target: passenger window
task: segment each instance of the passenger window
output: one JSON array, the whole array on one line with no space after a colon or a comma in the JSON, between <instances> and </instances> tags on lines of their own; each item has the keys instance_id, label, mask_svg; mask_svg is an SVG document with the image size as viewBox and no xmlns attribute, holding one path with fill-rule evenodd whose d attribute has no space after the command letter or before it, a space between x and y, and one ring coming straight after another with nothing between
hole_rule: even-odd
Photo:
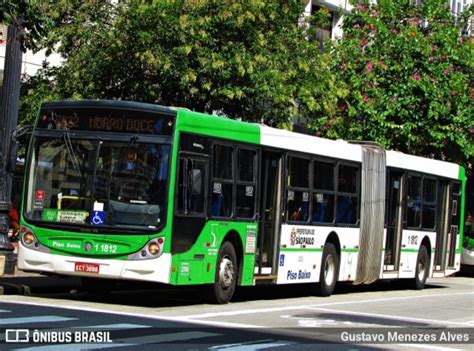
<instances>
[{"instance_id":1,"label":"passenger window","mask_svg":"<svg viewBox=\"0 0 474 351\"><path fill-rule=\"evenodd\" d=\"M233 148L228 146L218 145L214 145L214 160L213 177L215 178L229 180L233 180Z\"/></svg>"},{"instance_id":2,"label":"passenger window","mask_svg":"<svg viewBox=\"0 0 474 351\"><path fill-rule=\"evenodd\" d=\"M422 215L422 227L426 229L434 229L436 222L436 213L437 183L435 179L427 178L423 178L423 192Z\"/></svg>"},{"instance_id":3,"label":"passenger window","mask_svg":"<svg viewBox=\"0 0 474 351\"><path fill-rule=\"evenodd\" d=\"M312 221L316 223L332 223L334 218L334 194L326 194L317 192L313 194L313 214Z\"/></svg>"},{"instance_id":4,"label":"passenger window","mask_svg":"<svg viewBox=\"0 0 474 351\"><path fill-rule=\"evenodd\" d=\"M358 220L358 185L359 179L358 175L359 171L358 167L342 164L338 166L338 181L336 203L336 223L341 224L356 224Z\"/></svg>"},{"instance_id":5,"label":"passenger window","mask_svg":"<svg viewBox=\"0 0 474 351\"><path fill-rule=\"evenodd\" d=\"M232 191L233 185L230 183L215 182L212 184L211 215L215 217L230 217L232 214Z\"/></svg>"},{"instance_id":6,"label":"passenger window","mask_svg":"<svg viewBox=\"0 0 474 351\"><path fill-rule=\"evenodd\" d=\"M292 187L309 188L309 160L295 157L288 157L288 185Z\"/></svg>"},{"instance_id":7,"label":"passenger window","mask_svg":"<svg viewBox=\"0 0 474 351\"><path fill-rule=\"evenodd\" d=\"M239 148L237 152L237 167L236 194L235 200L236 204L235 211L235 216L238 218L243 218L247 219L254 218L255 214L256 192L256 178L255 174L256 166L256 156L257 154L255 150L241 149Z\"/></svg>"},{"instance_id":8,"label":"passenger window","mask_svg":"<svg viewBox=\"0 0 474 351\"><path fill-rule=\"evenodd\" d=\"M423 182L423 201L432 202L436 202L436 192L437 188L435 179L425 178Z\"/></svg>"},{"instance_id":9,"label":"passenger window","mask_svg":"<svg viewBox=\"0 0 474 351\"><path fill-rule=\"evenodd\" d=\"M353 193L353 194L357 193L357 173L358 169L356 167L344 165L339 165L338 188L338 192L349 193Z\"/></svg>"},{"instance_id":10,"label":"passenger window","mask_svg":"<svg viewBox=\"0 0 474 351\"><path fill-rule=\"evenodd\" d=\"M243 181L254 182L254 172L255 166L256 152L252 150L240 149L238 151L237 158L238 180Z\"/></svg>"},{"instance_id":11,"label":"passenger window","mask_svg":"<svg viewBox=\"0 0 474 351\"><path fill-rule=\"evenodd\" d=\"M287 206L287 216L288 220L293 221L298 221L305 222L308 220L309 206L309 192L305 191L300 191L288 190L287 199L288 197Z\"/></svg>"},{"instance_id":12,"label":"passenger window","mask_svg":"<svg viewBox=\"0 0 474 351\"><path fill-rule=\"evenodd\" d=\"M336 222L342 224L357 224L357 217L358 199L356 196L342 195L338 195L337 198Z\"/></svg>"},{"instance_id":13,"label":"passenger window","mask_svg":"<svg viewBox=\"0 0 474 351\"><path fill-rule=\"evenodd\" d=\"M287 210L287 220L291 221L306 222L308 221L310 208L309 207L310 202L309 179L309 169L310 161L307 159L296 157L288 157L288 166L287 170L288 174Z\"/></svg>"},{"instance_id":14,"label":"passenger window","mask_svg":"<svg viewBox=\"0 0 474 351\"><path fill-rule=\"evenodd\" d=\"M211 216L218 217L231 217L233 213L233 206L234 190L233 177L234 168L233 161L234 149L230 146L215 144L213 148L213 175L211 187L211 206L210 210Z\"/></svg>"},{"instance_id":15,"label":"passenger window","mask_svg":"<svg viewBox=\"0 0 474 351\"><path fill-rule=\"evenodd\" d=\"M314 188L320 190L325 190L334 191L334 171L335 167L333 163L314 161Z\"/></svg>"},{"instance_id":16,"label":"passenger window","mask_svg":"<svg viewBox=\"0 0 474 351\"><path fill-rule=\"evenodd\" d=\"M236 217L243 218L253 218L255 213L255 185L237 185L236 208Z\"/></svg>"},{"instance_id":17,"label":"passenger window","mask_svg":"<svg viewBox=\"0 0 474 351\"><path fill-rule=\"evenodd\" d=\"M203 160L188 158L185 157L180 159L179 165L177 209L179 213L187 215L204 215L205 209L205 197L207 166L207 161Z\"/></svg>"},{"instance_id":18,"label":"passenger window","mask_svg":"<svg viewBox=\"0 0 474 351\"><path fill-rule=\"evenodd\" d=\"M417 176L410 176L408 179L408 185L407 208L407 226L410 227L419 228L421 224L421 200L420 196L421 192L421 177Z\"/></svg>"}]
</instances>

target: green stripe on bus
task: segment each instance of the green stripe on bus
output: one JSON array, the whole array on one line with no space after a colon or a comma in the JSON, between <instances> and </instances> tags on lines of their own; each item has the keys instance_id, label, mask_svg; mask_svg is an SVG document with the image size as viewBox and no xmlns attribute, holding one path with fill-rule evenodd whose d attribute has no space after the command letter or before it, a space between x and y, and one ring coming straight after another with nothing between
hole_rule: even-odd
<instances>
[{"instance_id":1,"label":"green stripe on bus","mask_svg":"<svg viewBox=\"0 0 474 351\"><path fill-rule=\"evenodd\" d=\"M324 250L320 248L283 248L279 250L282 252L321 252Z\"/></svg>"},{"instance_id":2,"label":"green stripe on bus","mask_svg":"<svg viewBox=\"0 0 474 351\"><path fill-rule=\"evenodd\" d=\"M186 110L179 110L178 113L177 124L178 122L177 128L182 131L210 136L242 142L246 142L254 144L260 144L261 138L260 127L256 124L242 122L226 118L219 117Z\"/></svg>"},{"instance_id":3,"label":"green stripe on bus","mask_svg":"<svg viewBox=\"0 0 474 351\"><path fill-rule=\"evenodd\" d=\"M283 252L323 252L323 248L281 248L280 251ZM341 252L357 252L360 250L355 248L353 249L349 249L345 248L347 249L341 249Z\"/></svg>"}]
</instances>

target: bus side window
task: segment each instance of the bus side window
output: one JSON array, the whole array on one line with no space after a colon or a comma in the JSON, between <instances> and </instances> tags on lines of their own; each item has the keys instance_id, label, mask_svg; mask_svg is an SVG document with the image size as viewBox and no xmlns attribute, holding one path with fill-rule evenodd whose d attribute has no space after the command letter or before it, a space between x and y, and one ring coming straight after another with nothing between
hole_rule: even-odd
<instances>
[{"instance_id":1,"label":"bus side window","mask_svg":"<svg viewBox=\"0 0 474 351\"><path fill-rule=\"evenodd\" d=\"M237 170L235 206L235 214L237 218L254 218L255 214L256 192L256 151L247 149L239 148L237 152Z\"/></svg>"},{"instance_id":2,"label":"bus side window","mask_svg":"<svg viewBox=\"0 0 474 351\"><path fill-rule=\"evenodd\" d=\"M313 188L314 190L312 199L313 203L313 207L312 222L317 223L332 223L334 219L334 197L335 191L334 183L335 175L335 164L332 162L327 162L315 160L313 167Z\"/></svg>"},{"instance_id":3,"label":"bus side window","mask_svg":"<svg viewBox=\"0 0 474 351\"><path fill-rule=\"evenodd\" d=\"M423 180L423 194L422 217L422 227L426 229L434 229L436 222L436 214L437 192L437 181L434 179L425 177Z\"/></svg>"},{"instance_id":4,"label":"bus side window","mask_svg":"<svg viewBox=\"0 0 474 351\"><path fill-rule=\"evenodd\" d=\"M191 214L198 215L204 215L205 209L205 197L207 166L207 160L185 158L181 158L179 164L178 189L178 202L177 209L179 213L187 215Z\"/></svg>"},{"instance_id":5,"label":"bus side window","mask_svg":"<svg viewBox=\"0 0 474 351\"><path fill-rule=\"evenodd\" d=\"M309 218L309 205L310 201L309 182L309 176L310 174L309 169L310 161L311 160L297 157L288 157L288 167L287 171L288 177L287 208L287 214L286 218L290 221L307 222Z\"/></svg>"},{"instance_id":6,"label":"bus side window","mask_svg":"<svg viewBox=\"0 0 474 351\"><path fill-rule=\"evenodd\" d=\"M421 177L417 176L409 176L408 181L407 207L407 226L410 227L419 228L421 224L421 201L420 197L421 189Z\"/></svg>"},{"instance_id":7,"label":"bus side window","mask_svg":"<svg viewBox=\"0 0 474 351\"><path fill-rule=\"evenodd\" d=\"M358 169L357 167L341 164L338 168L338 185L337 192L338 192L336 200L337 204L336 211L336 223L345 224L356 224L358 219L358 178Z\"/></svg>"},{"instance_id":8,"label":"bus side window","mask_svg":"<svg viewBox=\"0 0 474 351\"><path fill-rule=\"evenodd\" d=\"M211 197L211 205L210 212L212 216L219 217L231 217L233 213L232 203L233 196L234 160L233 162L234 154L234 148L230 146L215 144L213 147L213 169L211 189L212 192Z\"/></svg>"}]
</instances>

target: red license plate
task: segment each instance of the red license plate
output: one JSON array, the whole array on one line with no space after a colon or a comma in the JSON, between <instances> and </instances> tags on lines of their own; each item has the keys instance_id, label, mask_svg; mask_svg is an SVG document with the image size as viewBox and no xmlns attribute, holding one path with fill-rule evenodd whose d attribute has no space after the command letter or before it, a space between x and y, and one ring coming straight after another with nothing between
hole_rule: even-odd
<instances>
[{"instance_id":1,"label":"red license plate","mask_svg":"<svg viewBox=\"0 0 474 351\"><path fill-rule=\"evenodd\" d=\"M90 263L76 262L75 265L75 271L78 272L91 273L95 273L95 274L99 273L99 269L100 265L98 264Z\"/></svg>"}]
</instances>

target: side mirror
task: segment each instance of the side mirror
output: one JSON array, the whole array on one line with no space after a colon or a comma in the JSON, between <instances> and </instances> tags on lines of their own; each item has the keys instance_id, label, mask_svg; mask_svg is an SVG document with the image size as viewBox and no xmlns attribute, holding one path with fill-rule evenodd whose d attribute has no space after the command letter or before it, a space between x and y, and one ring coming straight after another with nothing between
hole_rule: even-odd
<instances>
[{"instance_id":1,"label":"side mirror","mask_svg":"<svg viewBox=\"0 0 474 351\"><path fill-rule=\"evenodd\" d=\"M7 165L7 171L11 173L15 172L16 164L16 160L18 151L20 144L20 139L24 136L31 133L34 127L30 125L26 125L18 128L13 131L11 140L12 140L11 147L10 145L9 159Z\"/></svg>"},{"instance_id":2,"label":"side mirror","mask_svg":"<svg viewBox=\"0 0 474 351\"><path fill-rule=\"evenodd\" d=\"M18 140L13 142L12 143L10 146L10 156L7 165L7 171L10 173L14 173L14 172L16 168L16 159L20 143Z\"/></svg>"}]
</instances>

